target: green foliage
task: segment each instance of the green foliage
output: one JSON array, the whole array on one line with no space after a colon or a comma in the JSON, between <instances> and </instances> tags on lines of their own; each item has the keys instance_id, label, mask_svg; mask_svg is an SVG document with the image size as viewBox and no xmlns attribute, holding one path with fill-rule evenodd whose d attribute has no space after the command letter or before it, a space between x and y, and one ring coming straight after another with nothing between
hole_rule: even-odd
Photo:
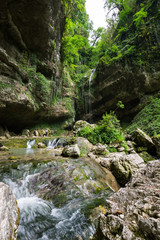
<instances>
[{"instance_id":1,"label":"green foliage","mask_svg":"<svg viewBox=\"0 0 160 240\"><path fill-rule=\"evenodd\" d=\"M133 17L133 23L134 21L137 28L138 28L143 25L145 24L144 18L145 19L147 17L148 13L147 10L146 12L143 4L141 4L141 8L140 11L137 12Z\"/></svg>"},{"instance_id":2,"label":"green foliage","mask_svg":"<svg viewBox=\"0 0 160 240\"><path fill-rule=\"evenodd\" d=\"M49 100L50 94L50 82L46 79L44 75L38 72L37 73L35 68L27 68L27 74L34 90L35 90L36 96L41 99L41 98L45 101L47 102Z\"/></svg>"},{"instance_id":3,"label":"green foliage","mask_svg":"<svg viewBox=\"0 0 160 240\"><path fill-rule=\"evenodd\" d=\"M136 115L131 124L126 130L128 133L132 133L136 128L140 128L141 129L151 136L153 136L159 134L160 134L160 107L159 109L160 103L160 98L155 98L157 99L153 99L150 104L149 104Z\"/></svg>"},{"instance_id":4,"label":"green foliage","mask_svg":"<svg viewBox=\"0 0 160 240\"><path fill-rule=\"evenodd\" d=\"M66 22L65 29L62 41L62 56L63 66L66 66L69 70L70 75L74 82L79 82L84 75L89 69L88 64L89 66L88 61L89 55L88 50L90 47L88 39L89 35L89 31L93 28L89 20L88 14L86 13L85 6L85 0L71 0L68 4L66 0L65 2L66 16Z\"/></svg>"},{"instance_id":5,"label":"green foliage","mask_svg":"<svg viewBox=\"0 0 160 240\"><path fill-rule=\"evenodd\" d=\"M159 18L159 12L155 1L151 0L135 1L137 0L106 0L105 3L110 10L117 9L116 13L110 21L113 25L108 26L107 30L102 33L101 38L96 44L95 48L97 48L92 51L98 53L98 56L102 62L108 65L114 62L127 61L131 58L133 62L141 67L145 66L149 67L153 59L153 55L158 55L158 47L153 39L155 38L153 31L156 22ZM108 40L108 36L111 38ZM109 33L112 32L112 35Z\"/></svg>"},{"instance_id":6,"label":"green foliage","mask_svg":"<svg viewBox=\"0 0 160 240\"><path fill-rule=\"evenodd\" d=\"M116 103L117 107L118 108L119 108L123 109L125 107L123 103L121 102L123 101L118 101L117 105Z\"/></svg>"},{"instance_id":7,"label":"green foliage","mask_svg":"<svg viewBox=\"0 0 160 240\"><path fill-rule=\"evenodd\" d=\"M103 115L102 119L99 123L95 128L90 128L92 127L87 126L83 128L78 132L78 136L81 136L87 138L91 143L95 144L97 143L108 144L108 143L117 141L118 142L123 143L124 139L124 137L121 131L119 120L117 119L115 114L112 112L111 114L107 114Z\"/></svg>"}]
</instances>

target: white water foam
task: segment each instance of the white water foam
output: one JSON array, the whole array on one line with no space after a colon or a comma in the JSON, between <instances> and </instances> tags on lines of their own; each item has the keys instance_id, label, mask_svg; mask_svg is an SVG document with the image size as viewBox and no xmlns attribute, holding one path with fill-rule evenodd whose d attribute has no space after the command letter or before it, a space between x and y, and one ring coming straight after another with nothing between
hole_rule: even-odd
<instances>
[{"instance_id":1,"label":"white water foam","mask_svg":"<svg viewBox=\"0 0 160 240\"><path fill-rule=\"evenodd\" d=\"M29 140L27 143L27 149L31 149L32 147L35 143L35 139L33 140Z\"/></svg>"}]
</instances>

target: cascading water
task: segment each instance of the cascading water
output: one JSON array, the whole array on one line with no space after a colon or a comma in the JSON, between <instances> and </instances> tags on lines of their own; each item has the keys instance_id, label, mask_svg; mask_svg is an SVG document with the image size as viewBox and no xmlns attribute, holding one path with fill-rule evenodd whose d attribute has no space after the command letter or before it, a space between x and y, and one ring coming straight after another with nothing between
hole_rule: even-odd
<instances>
[{"instance_id":1,"label":"cascading water","mask_svg":"<svg viewBox=\"0 0 160 240\"><path fill-rule=\"evenodd\" d=\"M94 233L94 225L90 222L89 217L91 210L105 202L107 195L111 193L106 184L104 184L104 180L99 182L99 175L95 175L99 172L97 165L95 170L92 165L88 165L89 163L78 159L74 159L46 161L42 162L35 159L35 161L24 162L10 162L0 163L0 181L2 181L9 185L17 199L18 205L20 209L20 223L18 231L18 240L68 240L79 240L77 239L89 240L89 237Z\"/></svg>"},{"instance_id":2,"label":"cascading water","mask_svg":"<svg viewBox=\"0 0 160 240\"><path fill-rule=\"evenodd\" d=\"M27 145L26 152L27 156L29 154L33 154L34 152L34 150L32 148L34 145L36 141L35 140L34 138L33 140L31 140L27 141Z\"/></svg>"},{"instance_id":3,"label":"cascading water","mask_svg":"<svg viewBox=\"0 0 160 240\"><path fill-rule=\"evenodd\" d=\"M31 149L35 143L35 139L33 140L29 140L27 143L27 149Z\"/></svg>"},{"instance_id":4,"label":"cascading water","mask_svg":"<svg viewBox=\"0 0 160 240\"><path fill-rule=\"evenodd\" d=\"M89 122L92 123L92 107L91 94L91 83L93 75L95 71L95 70L94 68L91 72L89 79Z\"/></svg>"},{"instance_id":5,"label":"cascading water","mask_svg":"<svg viewBox=\"0 0 160 240\"><path fill-rule=\"evenodd\" d=\"M53 148L57 147L59 143L59 139L55 138L57 139L51 140L49 140L47 144L47 148Z\"/></svg>"}]
</instances>

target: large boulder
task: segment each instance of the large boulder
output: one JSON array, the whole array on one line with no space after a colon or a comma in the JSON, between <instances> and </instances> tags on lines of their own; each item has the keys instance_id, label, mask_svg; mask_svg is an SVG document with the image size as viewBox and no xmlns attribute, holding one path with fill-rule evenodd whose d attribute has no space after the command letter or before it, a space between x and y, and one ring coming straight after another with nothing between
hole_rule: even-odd
<instances>
[{"instance_id":1,"label":"large boulder","mask_svg":"<svg viewBox=\"0 0 160 240\"><path fill-rule=\"evenodd\" d=\"M78 132L84 127L88 127L93 128L96 126L93 124L91 124L86 121L80 120L76 122L73 128L73 130L74 134L78 134Z\"/></svg>"},{"instance_id":2,"label":"large boulder","mask_svg":"<svg viewBox=\"0 0 160 240\"><path fill-rule=\"evenodd\" d=\"M18 208L16 199L13 194L10 188L5 184L1 182L0 183L0 239L3 240L16 240L17 238L17 233L19 222L20 213Z\"/></svg>"},{"instance_id":3,"label":"large boulder","mask_svg":"<svg viewBox=\"0 0 160 240\"><path fill-rule=\"evenodd\" d=\"M62 156L67 157L71 157L75 158L80 156L80 150L77 144L73 145L65 146L62 152Z\"/></svg>"},{"instance_id":4,"label":"large boulder","mask_svg":"<svg viewBox=\"0 0 160 240\"><path fill-rule=\"evenodd\" d=\"M156 160L148 163L145 167L136 172L133 176L130 184L128 184L126 188L122 188L116 193L106 201L106 214L101 214L99 221L99 225L95 234L93 238L95 240L134 240L152 240L150 239L159 240L160 238L160 190L160 161Z\"/></svg>"},{"instance_id":5,"label":"large boulder","mask_svg":"<svg viewBox=\"0 0 160 240\"><path fill-rule=\"evenodd\" d=\"M133 132L132 137L133 141L135 142L138 147L143 147L147 148L147 150L151 152L155 152L155 146L150 136L149 136L144 132L140 129L138 128Z\"/></svg>"},{"instance_id":6,"label":"large boulder","mask_svg":"<svg viewBox=\"0 0 160 240\"><path fill-rule=\"evenodd\" d=\"M108 168L113 174L116 178L118 182L121 186L124 186L130 179L132 175L139 167L144 165L144 160L137 154L127 154L123 152L119 153L117 152L115 153L111 153L106 156L107 157L100 158L100 164L104 167Z\"/></svg>"},{"instance_id":7,"label":"large boulder","mask_svg":"<svg viewBox=\"0 0 160 240\"><path fill-rule=\"evenodd\" d=\"M80 150L81 155L87 155L91 150L93 146L88 140L82 137L77 137L76 140L78 146Z\"/></svg>"}]
</instances>

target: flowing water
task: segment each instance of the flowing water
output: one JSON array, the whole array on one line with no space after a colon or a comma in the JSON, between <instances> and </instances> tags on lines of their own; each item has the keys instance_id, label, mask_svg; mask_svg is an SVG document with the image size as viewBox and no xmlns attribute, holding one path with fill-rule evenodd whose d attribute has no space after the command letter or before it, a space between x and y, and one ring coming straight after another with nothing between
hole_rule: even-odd
<instances>
[{"instance_id":1,"label":"flowing water","mask_svg":"<svg viewBox=\"0 0 160 240\"><path fill-rule=\"evenodd\" d=\"M92 106L91 95L92 97L91 92L91 83L93 75L95 71L95 70L94 68L91 72L89 79L89 113L90 117L89 122L92 123Z\"/></svg>"},{"instance_id":2,"label":"flowing water","mask_svg":"<svg viewBox=\"0 0 160 240\"><path fill-rule=\"evenodd\" d=\"M52 157L52 160L47 160L55 155L51 153L54 149L46 150L42 152L37 150L34 153L30 152L30 160L26 160L26 155L28 158L28 153L23 150L19 152L14 151L14 154L19 160L0 162L0 181L2 181L9 185L17 199L18 205L20 209L20 223L18 233L18 240L72 240L81 239L88 240L95 230L95 227L91 220L94 215L94 209L98 208L99 205L103 205L108 195L112 193L105 181L105 177L103 171L99 168L97 164L93 164L89 160L80 158L81 159L56 158ZM37 157L41 155L41 159Z\"/></svg>"}]
</instances>

